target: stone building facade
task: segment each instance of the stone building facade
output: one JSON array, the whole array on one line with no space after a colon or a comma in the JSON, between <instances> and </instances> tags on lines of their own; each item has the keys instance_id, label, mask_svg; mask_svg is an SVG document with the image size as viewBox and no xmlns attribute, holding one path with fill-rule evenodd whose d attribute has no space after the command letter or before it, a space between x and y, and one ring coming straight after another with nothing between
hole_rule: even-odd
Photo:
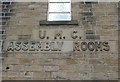
<instances>
[{"instance_id":1,"label":"stone building facade","mask_svg":"<svg viewBox=\"0 0 120 82\"><path fill-rule=\"evenodd\" d=\"M18 2L10 4L5 3L2 9L3 10L7 9L7 4L11 8L8 12L8 14L12 13L11 14L9 19L2 24L5 29L6 35L3 43L2 76L2 80L118 80L118 3L116 2L72 2L71 10L72 10L71 16L73 20L69 21L57 21L59 22L53 21L47 21L48 9L48 2ZM6 16L2 19L5 20Z\"/></svg>"}]
</instances>

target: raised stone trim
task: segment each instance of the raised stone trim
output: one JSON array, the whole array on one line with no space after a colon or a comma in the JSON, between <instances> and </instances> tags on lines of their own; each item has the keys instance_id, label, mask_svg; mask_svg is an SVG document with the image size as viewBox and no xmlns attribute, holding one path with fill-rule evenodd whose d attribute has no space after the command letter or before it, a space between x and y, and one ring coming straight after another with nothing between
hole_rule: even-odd
<instances>
[{"instance_id":1,"label":"raised stone trim","mask_svg":"<svg viewBox=\"0 0 120 82\"><path fill-rule=\"evenodd\" d=\"M41 22L40 20L40 25L79 25L78 21L77 20L67 21L50 21L42 20Z\"/></svg>"}]
</instances>

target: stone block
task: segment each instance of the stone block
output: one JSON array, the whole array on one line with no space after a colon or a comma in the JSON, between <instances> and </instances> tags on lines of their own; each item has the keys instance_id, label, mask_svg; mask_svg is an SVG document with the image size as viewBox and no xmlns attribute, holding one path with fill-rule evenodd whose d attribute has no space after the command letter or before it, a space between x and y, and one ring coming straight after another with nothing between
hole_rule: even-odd
<instances>
[{"instance_id":1,"label":"stone block","mask_svg":"<svg viewBox=\"0 0 120 82\"><path fill-rule=\"evenodd\" d=\"M6 58L4 62L4 64L20 64L20 63L19 59L14 59L16 58L8 57L10 58Z\"/></svg>"},{"instance_id":2,"label":"stone block","mask_svg":"<svg viewBox=\"0 0 120 82\"><path fill-rule=\"evenodd\" d=\"M34 60L30 58L22 58L18 60L19 62L19 64L25 64L23 65L28 64L33 64L33 62Z\"/></svg>"},{"instance_id":3,"label":"stone block","mask_svg":"<svg viewBox=\"0 0 120 82\"><path fill-rule=\"evenodd\" d=\"M108 80L108 76L107 73L95 72L97 73L92 73L91 75L91 79L94 80L102 80L100 79L104 80Z\"/></svg>"},{"instance_id":4,"label":"stone block","mask_svg":"<svg viewBox=\"0 0 120 82\"><path fill-rule=\"evenodd\" d=\"M35 65L26 65L25 67L25 71L38 72L36 71L40 72L41 71L42 73L43 69L43 66Z\"/></svg>"},{"instance_id":5,"label":"stone block","mask_svg":"<svg viewBox=\"0 0 120 82\"><path fill-rule=\"evenodd\" d=\"M78 71L77 68L79 69L79 68L78 64L74 65L74 64L69 65L71 64L67 65L64 65L60 66L60 68L62 71L69 72L74 72Z\"/></svg>"},{"instance_id":6,"label":"stone block","mask_svg":"<svg viewBox=\"0 0 120 82\"><path fill-rule=\"evenodd\" d=\"M35 79L40 80L51 79L51 73L49 72L34 72L33 74L33 78L32 76L33 80L37 80Z\"/></svg>"},{"instance_id":7,"label":"stone block","mask_svg":"<svg viewBox=\"0 0 120 82\"><path fill-rule=\"evenodd\" d=\"M52 78L55 80L67 80L68 78L66 72L52 72Z\"/></svg>"},{"instance_id":8,"label":"stone block","mask_svg":"<svg viewBox=\"0 0 120 82\"><path fill-rule=\"evenodd\" d=\"M106 73L111 71L111 66L109 65L94 65L93 70L93 72L97 72Z\"/></svg>"},{"instance_id":9,"label":"stone block","mask_svg":"<svg viewBox=\"0 0 120 82\"><path fill-rule=\"evenodd\" d=\"M82 72L78 74L79 80L91 80L91 75L92 77L91 73L86 72Z\"/></svg>"},{"instance_id":10,"label":"stone block","mask_svg":"<svg viewBox=\"0 0 120 82\"><path fill-rule=\"evenodd\" d=\"M118 80L118 73L108 73L108 79L111 80Z\"/></svg>"},{"instance_id":11,"label":"stone block","mask_svg":"<svg viewBox=\"0 0 120 82\"><path fill-rule=\"evenodd\" d=\"M54 72L55 71L59 71L59 66L44 66L44 71L49 72L49 71Z\"/></svg>"}]
</instances>

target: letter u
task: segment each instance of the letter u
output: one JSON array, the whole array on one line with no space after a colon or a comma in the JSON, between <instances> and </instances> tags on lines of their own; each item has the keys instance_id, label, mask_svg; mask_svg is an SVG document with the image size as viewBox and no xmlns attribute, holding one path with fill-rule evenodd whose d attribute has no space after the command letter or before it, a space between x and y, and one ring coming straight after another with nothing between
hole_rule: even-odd
<instances>
[{"instance_id":1,"label":"letter u","mask_svg":"<svg viewBox=\"0 0 120 82\"><path fill-rule=\"evenodd\" d=\"M46 36L46 31L41 31L40 29L39 33L39 37L40 39L44 39Z\"/></svg>"}]
</instances>

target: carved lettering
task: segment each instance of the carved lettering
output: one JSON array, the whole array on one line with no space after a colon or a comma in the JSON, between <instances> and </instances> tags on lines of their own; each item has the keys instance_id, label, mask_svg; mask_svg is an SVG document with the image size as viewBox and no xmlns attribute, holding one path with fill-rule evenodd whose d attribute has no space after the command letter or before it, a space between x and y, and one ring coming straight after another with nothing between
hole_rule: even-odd
<instances>
[{"instance_id":1,"label":"carved lettering","mask_svg":"<svg viewBox=\"0 0 120 82\"><path fill-rule=\"evenodd\" d=\"M16 51L20 51L21 49L21 42L16 42L15 45L15 49Z\"/></svg>"},{"instance_id":2,"label":"carved lettering","mask_svg":"<svg viewBox=\"0 0 120 82\"><path fill-rule=\"evenodd\" d=\"M86 51L87 49L87 43L86 42L82 42L81 45L81 49L82 51Z\"/></svg>"},{"instance_id":3,"label":"carved lettering","mask_svg":"<svg viewBox=\"0 0 120 82\"><path fill-rule=\"evenodd\" d=\"M62 31L55 31L55 35L54 38L57 39L62 39Z\"/></svg>"},{"instance_id":4,"label":"carved lettering","mask_svg":"<svg viewBox=\"0 0 120 82\"><path fill-rule=\"evenodd\" d=\"M36 43L35 42L31 42L29 47L29 51L35 51L36 46L35 45Z\"/></svg>"},{"instance_id":5,"label":"carved lettering","mask_svg":"<svg viewBox=\"0 0 120 82\"><path fill-rule=\"evenodd\" d=\"M110 47L108 42L104 42L103 44L105 52L106 51L110 51Z\"/></svg>"},{"instance_id":6,"label":"carved lettering","mask_svg":"<svg viewBox=\"0 0 120 82\"><path fill-rule=\"evenodd\" d=\"M46 35L46 31L44 31L40 30L39 33L39 38L41 39L45 39Z\"/></svg>"},{"instance_id":7,"label":"carved lettering","mask_svg":"<svg viewBox=\"0 0 120 82\"><path fill-rule=\"evenodd\" d=\"M90 42L92 41L88 42L81 42L77 41L79 42L73 42L73 51L110 51L110 47L108 42Z\"/></svg>"},{"instance_id":8,"label":"carved lettering","mask_svg":"<svg viewBox=\"0 0 120 82\"><path fill-rule=\"evenodd\" d=\"M73 39L77 39L78 38L77 33L77 31L73 31L71 34L71 36Z\"/></svg>"},{"instance_id":9,"label":"carved lettering","mask_svg":"<svg viewBox=\"0 0 120 82\"><path fill-rule=\"evenodd\" d=\"M7 50L8 51L14 51L14 42L10 42L8 47Z\"/></svg>"},{"instance_id":10,"label":"carved lettering","mask_svg":"<svg viewBox=\"0 0 120 82\"><path fill-rule=\"evenodd\" d=\"M80 51L80 46L79 42L73 42L73 51Z\"/></svg>"},{"instance_id":11,"label":"carved lettering","mask_svg":"<svg viewBox=\"0 0 120 82\"><path fill-rule=\"evenodd\" d=\"M47 42L33 42L35 41L29 42L24 42L20 41L22 42L18 41L20 42L14 41L16 42L10 42L8 46L7 51L17 51L15 52L22 51L61 51L62 49L62 48L64 42L59 41L61 42L57 41L59 42L54 41L56 42L52 41L54 42L45 41Z\"/></svg>"},{"instance_id":12,"label":"carved lettering","mask_svg":"<svg viewBox=\"0 0 120 82\"><path fill-rule=\"evenodd\" d=\"M22 49L23 51L27 51L28 49L28 42L23 42L22 45Z\"/></svg>"}]
</instances>

